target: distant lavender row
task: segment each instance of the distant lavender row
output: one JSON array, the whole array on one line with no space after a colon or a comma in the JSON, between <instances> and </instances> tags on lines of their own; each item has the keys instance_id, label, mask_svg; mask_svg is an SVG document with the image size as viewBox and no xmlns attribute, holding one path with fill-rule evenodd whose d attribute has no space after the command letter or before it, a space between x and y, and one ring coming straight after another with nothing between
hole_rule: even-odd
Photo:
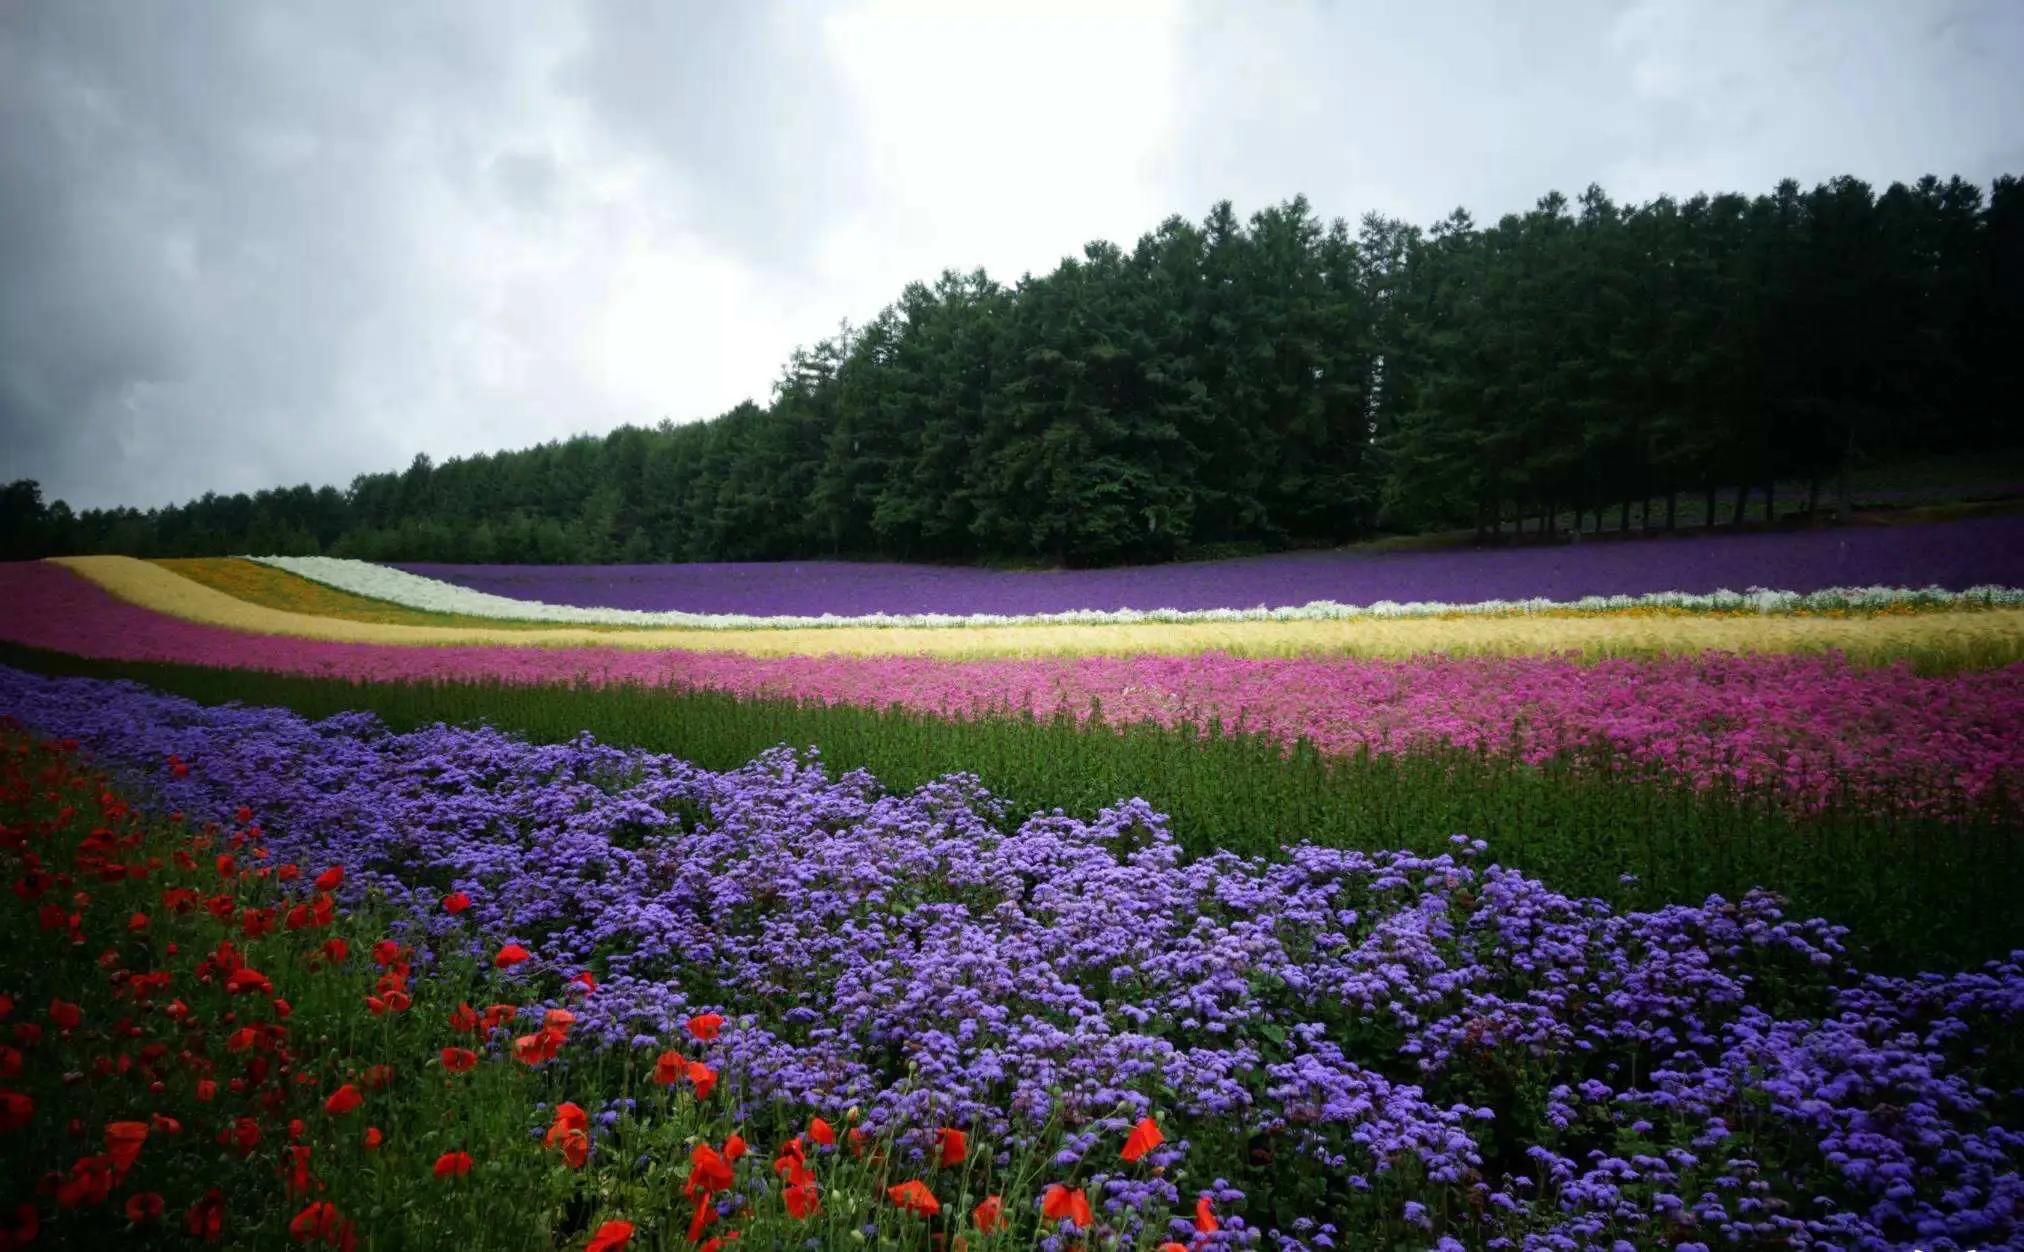
<instances>
[{"instance_id":1,"label":"distant lavender row","mask_svg":"<svg viewBox=\"0 0 2024 1252\"><path fill-rule=\"evenodd\" d=\"M1702 537L1680 537L1510 549L1464 549L1380 554L1309 553L1109 570L1010 572L974 568L830 561L667 565L562 566L403 564L402 569L491 594L569 606L762 615L970 613L1024 614L1127 609L1201 610L1330 601L1353 605L1390 601L1574 600L1585 596L1714 591L1762 587L1805 593L1835 586L1938 586L1957 591L1976 585L2024 586L2024 517L1992 517L1928 524Z\"/></svg>"}]
</instances>

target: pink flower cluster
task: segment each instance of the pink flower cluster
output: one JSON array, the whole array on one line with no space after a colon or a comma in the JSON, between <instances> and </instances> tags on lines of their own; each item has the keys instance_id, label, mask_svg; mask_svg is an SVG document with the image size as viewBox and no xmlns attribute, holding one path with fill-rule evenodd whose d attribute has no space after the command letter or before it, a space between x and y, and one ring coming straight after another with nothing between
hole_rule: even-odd
<instances>
[{"instance_id":1,"label":"pink flower cluster","mask_svg":"<svg viewBox=\"0 0 2024 1252\"><path fill-rule=\"evenodd\" d=\"M1940 808L2024 787L2024 665L1928 679L1901 668L1863 668L1823 656L1706 654L1693 658L1583 662L1554 657L1370 660L1335 658L1250 659L1217 654L959 661L908 657L753 657L734 653L488 646L417 647L326 642L242 633L175 620L122 602L59 566L0 565L0 639L91 657L223 666L352 679L661 685L973 717L1023 710L1087 717L1098 704L1106 722L1203 723L1209 720L1291 741L1304 736L1325 753L1405 752L1443 744L1541 762L1569 752L1602 757L1623 770L1669 774L1700 786L1774 787L1801 803L1819 804L1845 792Z\"/></svg>"}]
</instances>

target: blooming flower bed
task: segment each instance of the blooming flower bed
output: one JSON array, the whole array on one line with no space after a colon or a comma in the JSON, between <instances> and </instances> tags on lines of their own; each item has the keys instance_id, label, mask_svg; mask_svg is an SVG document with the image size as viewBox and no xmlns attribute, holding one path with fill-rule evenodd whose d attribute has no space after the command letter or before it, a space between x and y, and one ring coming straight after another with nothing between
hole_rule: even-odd
<instances>
[{"instance_id":1,"label":"blooming flower bed","mask_svg":"<svg viewBox=\"0 0 2024 1252\"><path fill-rule=\"evenodd\" d=\"M1836 586L1942 587L1956 590L1990 584L2024 588L2024 517L1995 517L1929 524L1485 550L1459 549L1369 555L1353 551L1305 553L1137 568L1033 573L933 566L820 562L575 567L409 564L399 568L493 596L567 606L767 617L944 614L1032 615L1090 610L1205 610L1331 602L1352 606L1389 602L1575 601L1584 597L1716 592L1724 588L1770 587L1804 593Z\"/></svg>"},{"instance_id":2,"label":"blooming flower bed","mask_svg":"<svg viewBox=\"0 0 2024 1252\"><path fill-rule=\"evenodd\" d=\"M1805 805L1848 794L1889 799L1905 807L1950 806L2024 784L2024 665L1924 678L1896 668L1862 668L1825 656L1708 654L1692 658L1574 661L1557 657L1361 659L1334 657L1118 656L962 661L918 657L746 656L738 653L352 644L230 632L139 610L52 566L0 566L0 635L33 646L114 659L175 661L337 677L391 680L479 679L508 683L640 683L879 708L893 705L959 719L1022 712L1089 717L1096 708L1108 723L1204 724L1213 718L1291 743L1304 738L1325 753L1405 752L1440 744L1540 761L1577 753L1621 770L1714 785L1775 789Z\"/></svg>"},{"instance_id":3,"label":"blooming flower bed","mask_svg":"<svg viewBox=\"0 0 2024 1252\"><path fill-rule=\"evenodd\" d=\"M1220 623L1579 614L1651 610L1693 613L1770 613L2012 607L2024 604L2024 590L1983 584L1952 592L1940 586L1831 586L1803 593L1752 586L1745 592L1722 589L1700 594L1671 590L1634 594L1594 594L1564 601L1550 598L1344 602L1329 600L1247 607L1075 609L1030 614L871 613L853 615L833 613L762 615L576 606L500 596L388 566L340 558L270 556L251 559L348 594L447 616L561 624L724 630L873 627L949 629L1014 626L1117 626L1153 623ZM772 577L791 584L799 577L791 567L777 567ZM592 577L596 567L579 567L578 572Z\"/></svg>"},{"instance_id":4,"label":"blooming flower bed","mask_svg":"<svg viewBox=\"0 0 2024 1252\"><path fill-rule=\"evenodd\" d=\"M1051 1246L1251 1246L1270 1224L1270 1246L1560 1247L1790 1245L1963 1248L2024 1238L2016 1033L2024 1006L2024 956L1976 972L1885 980L1851 967L1836 928L1784 918L1764 894L1620 914L1498 867L1467 839L1438 856L1293 847L1275 863L1222 854L1184 862L1154 807L1128 800L1088 820L1053 813L1015 822L970 780L955 776L902 796L780 752L723 774L589 740L539 748L487 730L391 734L361 714L314 724L275 710L203 707L129 686L7 675L0 704L46 734L70 734L162 805L238 827L257 821L274 863L344 866L337 902L382 901L407 921L391 938L394 962L465 971L482 957L517 985L529 1042L492 1043L479 1073L522 1065L576 1090L622 1068L589 1060L599 1046L649 1069L687 1031L677 1079L699 1062L754 1123L798 1120L808 1107L890 1145L881 1237L988 1236L936 1198L950 1129L989 1152L1005 1210L1039 1226ZM574 1102L522 1144L565 1178L584 1160L626 1169L647 1111L614 1111L613 1132ZM745 1176L699 1156L690 1175L723 1222L783 1212L796 1158L781 1136L767 1143L789 1166ZM1186 1215L1206 1195L1210 1212L1252 1217L1207 1230ZM310 1208L309 1238L352 1218ZM564 1011L563 1039L543 1038L541 1008ZM470 1166L452 1156L446 1186Z\"/></svg>"},{"instance_id":5,"label":"blooming flower bed","mask_svg":"<svg viewBox=\"0 0 2024 1252\"><path fill-rule=\"evenodd\" d=\"M1935 669L1993 665L2024 658L2024 607L2003 607L2005 593L1945 595L1932 603L1888 593L1876 607L1814 612L1627 610L1594 614L1563 612L1440 615L1435 617L1359 616L1343 618L945 627L851 626L696 629L507 623L470 625L483 619L445 617L437 625L362 619L346 609L331 615L292 611L241 599L146 561L104 556L68 558L42 565L0 566L0 583L22 585L20 596L0 601L0 612L28 617L27 630L54 625L27 605L35 594L62 596L66 572L81 575L129 604L180 619L239 631L343 642L444 646L491 645L731 652L773 656L814 654L966 657L1183 654L1217 651L1256 656L1336 655L1389 656L1565 653L1584 656L1678 654L1705 651L1842 651L1866 661L1914 658Z\"/></svg>"}]
</instances>

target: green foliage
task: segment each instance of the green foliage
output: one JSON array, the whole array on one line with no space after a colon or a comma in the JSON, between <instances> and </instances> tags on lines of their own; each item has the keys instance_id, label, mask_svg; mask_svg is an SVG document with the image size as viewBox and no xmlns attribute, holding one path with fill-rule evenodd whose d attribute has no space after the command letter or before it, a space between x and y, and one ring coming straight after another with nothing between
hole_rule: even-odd
<instances>
[{"instance_id":1,"label":"green foliage","mask_svg":"<svg viewBox=\"0 0 2024 1252\"><path fill-rule=\"evenodd\" d=\"M1844 176L1805 192L1788 179L1766 196L1725 194L1620 206L1592 186L1572 205L1557 192L1483 230L1461 210L1428 231L1377 216L1324 226L1301 197L1240 220L1225 202L1197 225L1172 217L1129 249L1095 242L1048 274L1001 286L979 271L911 285L873 321L793 354L765 407L748 402L711 421L615 432L356 478L346 492L306 486L203 499L161 510L71 510L22 480L0 492L0 557L112 551L148 556L318 552L388 560L575 562L770 559L830 555L1093 564L1167 559L1236 544L1309 546L1365 538L1377 530L1601 528L1604 507L1682 525L1681 492L1701 496L1701 522L1776 516L1776 482L1799 483L1809 513L1846 508L1847 470L1916 453L2015 446L2016 343L2024 336L2024 187L2007 176L1989 194L1957 178L1873 189Z\"/></svg>"},{"instance_id":2,"label":"green foliage","mask_svg":"<svg viewBox=\"0 0 2024 1252\"><path fill-rule=\"evenodd\" d=\"M1766 886L1786 894L1794 911L1849 925L1880 968L1958 967L2024 946L2024 916L2013 905L2024 882L2024 836L2009 796L1952 816L1914 815L1850 801L1812 815L1796 815L1771 796L1727 790L1704 792L1608 772L1604 761L1564 760L1537 768L1465 752L1337 759L1216 728L1167 730L1145 725L1089 730L1068 722L1012 718L956 723L907 711L809 705L662 689L347 682L170 665L104 663L0 646L0 663L48 672L131 678L202 701L286 706L312 717L365 708L399 729L428 724L485 722L542 741L563 742L587 731L603 740L674 753L714 769L730 768L779 743L816 746L831 769L866 768L897 790L952 772L974 772L1019 814L1056 808L1087 814L1124 797L1141 796L1172 816L1177 837L1194 854L1222 847L1267 857L1300 840L1340 846L1437 850L1457 831L1489 841L1494 859L1539 875L1562 889L1645 908Z\"/></svg>"}]
</instances>

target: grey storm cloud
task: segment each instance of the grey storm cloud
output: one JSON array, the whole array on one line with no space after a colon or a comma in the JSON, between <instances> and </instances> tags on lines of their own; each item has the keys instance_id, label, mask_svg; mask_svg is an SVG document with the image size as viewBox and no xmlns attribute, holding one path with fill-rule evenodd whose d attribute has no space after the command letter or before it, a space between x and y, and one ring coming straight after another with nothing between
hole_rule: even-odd
<instances>
[{"instance_id":1,"label":"grey storm cloud","mask_svg":"<svg viewBox=\"0 0 2024 1252\"><path fill-rule=\"evenodd\" d=\"M33 477L73 505L144 504L399 467L420 450L441 458L634 422L705 417L766 390L790 348L873 313L909 280L983 263L1004 279L1045 268L1092 236L1130 240L1172 211L1197 216L1224 197L1246 212L1303 191L1323 215L1396 214L1425 224L1460 204L1488 219L1596 180L1622 200L1855 174L1880 185L1934 171L1979 180L2024 170L2024 6L2010 3L1662 3L1237 5L853 3L130 4L35 0L0 7L0 478Z\"/></svg>"}]
</instances>

